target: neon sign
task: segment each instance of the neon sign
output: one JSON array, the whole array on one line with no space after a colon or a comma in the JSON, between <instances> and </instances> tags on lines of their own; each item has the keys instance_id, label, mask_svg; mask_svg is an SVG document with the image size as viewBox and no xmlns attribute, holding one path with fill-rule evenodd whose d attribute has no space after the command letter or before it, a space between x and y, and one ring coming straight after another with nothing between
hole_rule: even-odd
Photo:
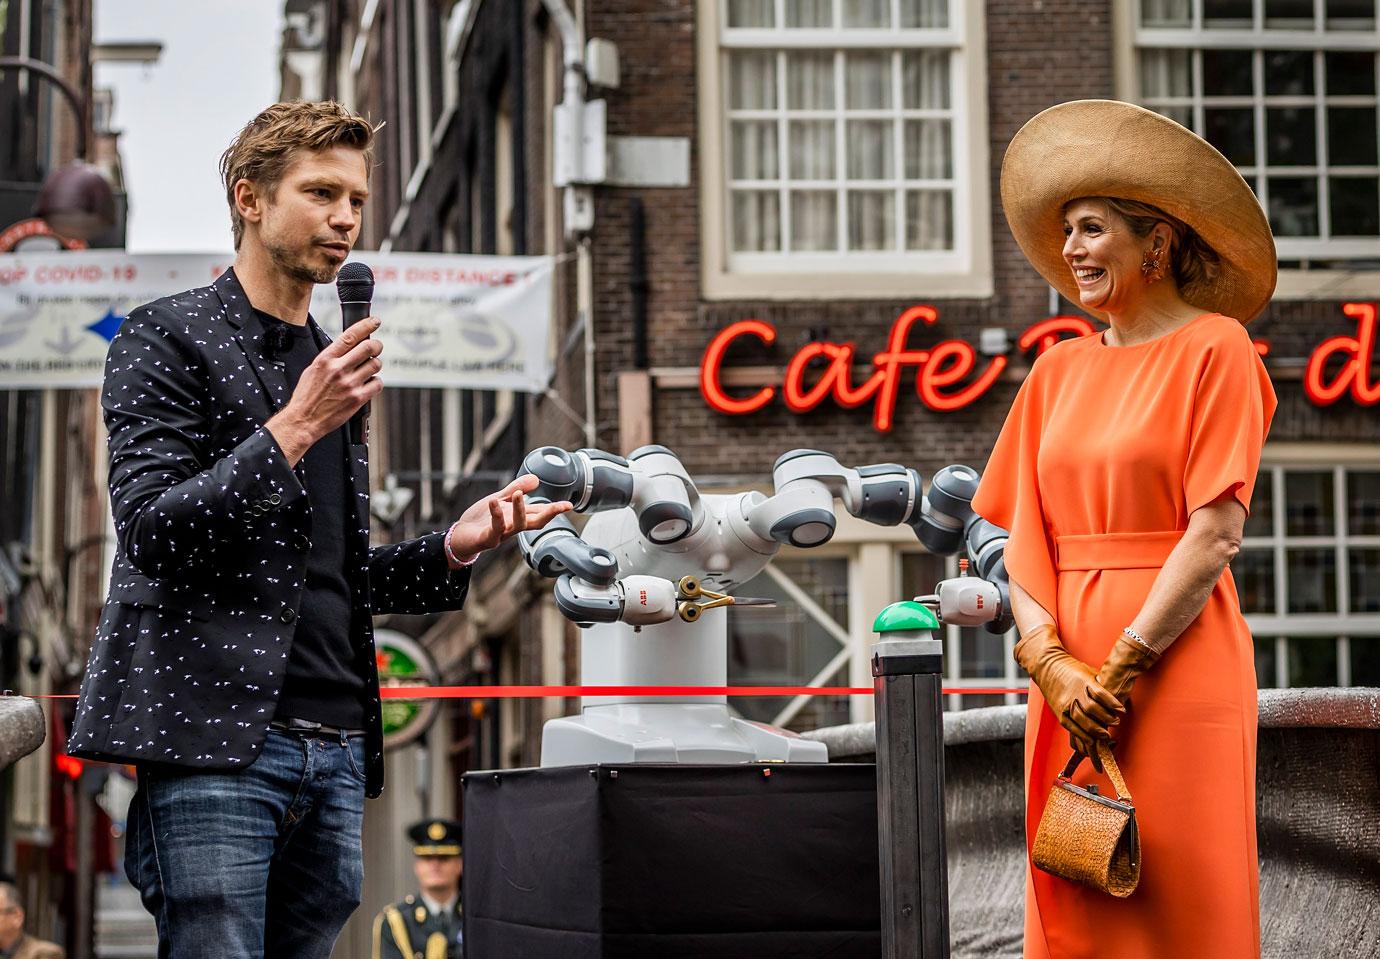
<instances>
[{"instance_id":1,"label":"neon sign","mask_svg":"<svg viewBox=\"0 0 1380 959\"><path fill-rule=\"evenodd\" d=\"M853 366L859 354L855 342L809 342L790 357L780 386L763 386L747 396L732 396L723 386L721 373L725 353L734 342L745 337L770 347L777 339L777 328L759 319L747 319L730 324L711 339L700 364L700 390L710 408L729 415L743 415L762 409L780 395L787 408L795 413L809 412L828 400L849 410L871 402L875 429L885 433L892 428L903 368L916 368L915 394L926 407L937 412L957 411L973 403L988 391L1009 365L1006 356L991 357L979 372L979 352L966 341L951 339L921 349L906 346L914 327L933 325L939 318L933 306L917 305L904 310L891 325L886 350L871 356L872 370L859 383ZM1331 404L1348 392L1363 406L1380 402L1380 384L1372 381L1371 365L1377 332L1377 307L1373 304L1346 303L1342 311L1359 322L1356 336L1333 336L1313 350L1303 383L1308 398L1317 405ZM1088 319L1078 316L1053 316L1029 326L1017 340L1018 350L1042 353L1063 338L1090 335L1096 330ZM1346 357L1340 370L1326 383L1325 366L1333 355ZM1262 358L1272 351L1268 340L1253 340Z\"/></svg>"},{"instance_id":2,"label":"neon sign","mask_svg":"<svg viewBox=\"0 0 1380 959\"><path fill-rule=\"evenodd\" d=\"M1303 384L1308 397L1316 405L1331 405L1349 391L1356 403L1365 407L1380 402L1380 384L1373 382L1371 370L1376 339L1377 307L1372 303L1345 303L1342 308L1345 314L1358 320L1356 336L1338 335L1324 340L1311 354L1305 373ZM1333 355L1345 356L1341 369L1330 382L1325 382L1325 367Z\"/></svg>"}]
</instances>

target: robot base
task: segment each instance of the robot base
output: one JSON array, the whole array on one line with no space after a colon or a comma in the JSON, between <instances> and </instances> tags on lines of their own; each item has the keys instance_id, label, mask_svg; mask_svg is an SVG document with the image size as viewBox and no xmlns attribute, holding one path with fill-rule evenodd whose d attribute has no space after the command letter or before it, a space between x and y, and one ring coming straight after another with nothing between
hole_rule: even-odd
<instances>
[{"instance_id":1,"label":"robot base","mask_svg":"<svg viewBox=\"0 0 1380 959\"><path fill-rule=\"evenodd\" d=\"M653 703L627 703L586 707L581 715L551 720L544 725L541 763L543 767L608 763L657 763L726 764L774 761L797 763L825 763L828 759L826 746L785 730L733 718L722 704Z\"/></svg>"}]
</instances>

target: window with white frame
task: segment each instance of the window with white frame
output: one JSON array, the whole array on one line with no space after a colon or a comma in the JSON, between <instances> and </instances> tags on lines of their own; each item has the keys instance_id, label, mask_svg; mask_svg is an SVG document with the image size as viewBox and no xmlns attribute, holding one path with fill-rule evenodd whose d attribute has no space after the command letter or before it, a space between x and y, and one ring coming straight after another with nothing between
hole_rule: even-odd
<instances>
[{"instance_id":1,"label":"window with white frame","mask_svg":"<svg viewBox=\"0 0 1380 959\"><path fill-rule=\"evenodd\" d=\"M1376 0L1139 0L1134 33L1138 101L1199 133L1234 163L1260 199L1275 233L1282 266L1299 268L1380 267L1380 160L1377 137L1379 44Z\"/></svg>"},{"instance_id":2,"label":"window with white frame","mask_svg":"<svg viewBox=\"0 0 1380 959\"><path fill-rule=\"evenodd\" d=\"M971 267L971 181L975 160L970 147L965 5L951 0L717 0L721 158L722 247L729 271L753 273L952 271Z\"/></svg>"},{"instance_id":3,"label":"window with white frame","mask_svg":"<svg viewBox=\"0 0 1380 959\"><path fill-rule=\"evenodd\" d=\"M1241 549L1232 566L1243 609L1256 641L1257 680L1262 687L1355 685L1380 686L1380 464L1369 465L1274 464L1261 468Z\"/></svg>"}]
</instances>

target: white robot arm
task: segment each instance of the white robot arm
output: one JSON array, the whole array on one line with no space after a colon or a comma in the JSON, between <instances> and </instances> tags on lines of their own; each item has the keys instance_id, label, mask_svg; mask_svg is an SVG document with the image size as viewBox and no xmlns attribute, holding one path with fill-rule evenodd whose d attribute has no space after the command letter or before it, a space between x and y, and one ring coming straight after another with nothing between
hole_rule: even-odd
<instances>
[{"instance_id":1,"label":"white robot arm","mask_svg":"<svg viewBox=\"0 0 1380 959\"><path fill-rule=\"evenodd\" d=\"M934 594L918 598L934 606L941 621L958 625L984 625L989 632L1000 634L1010 629L1014 622L1009 599L1009 580L1004 561L1004 550L1009 534L972 511L971 501L977 490L979 474L969 467L957 465L943 468L932 479L921 522L916 528L918 538L928 551L940 555L951 555L965 549L971 565L965 574L938 583Z\"/></svg>"},{"instance_id":2,"label":"white robot arm","mask_svg":"<svg viewBox=\"0 0 1380 959\"><path fill-rule=\"evenodd\" d=\"M734 589L763 571L784 544L809 548L828 542L836 532L835 498L855 517L879 525L907 524L931 553L953 554L967 545L979 575L946 580L929 600L947 623L992 623L1008 615L1001 555L1004 534L972 515L971 502L979 475L961 465L940 470L925 495L918 472L896 464L844 468L832 455L816 450L793 450L775 463L772 492L700 493L677 456L665 447L648 445L623 458L600 450L540 448L526 455L522 470L539 478L531 500L570 500L576 512L593 514L578 532L567 515L517 537L526 562L543 575L555 579L554 598L563 616L583 627L579 665L583 684L616 687L617 692L583 698L580 715L549 720L543 736L542 765L596 762L657 762L826 761L823 746L731 715L726 694L658 692L628 687L724 687L728 682L729 624L723 606L772 603L733 595Z\"/></svg>"},{"instance_id":3,"label":"white robot arm","mask_svg":"<svg viewBox=\"0 0 1380 959\"><path fill-rule=\"evenodd\" d=\"M829 453L799 449L780 456L773 469L774 496L753 492L703 499L676 454L663 446L647 446L626 459L600 450L544 447L528 453L520 473L536 474L541 484L529 497L535 501L569 499L578 513L630 509L625 521L604 523L597 531L608 547L589 543L563 515L542 529L521 533L518 543L527 562L542 575L558 579L554 596L564 616L578 623L621 622L640 627L670 620L677 613L679 576L704 570L706 586L728 589L758 573L783 544L810 548L830 541L837 525L832 500L839 499L851 515L878 525L908 524L928 551L948 556L968 545L978 577L966 576L942 582L933 600L946 621L969 625L986 622L994 632L1009 628L1008 588L1001 556L1006 534L971 512L978 474L966 466L949 466L937 473L926 497L917 471L893 463L845 468Z\"/></svg>"},{"instance_id":4,"label":"white robot arm","mask_svg":"<svg viewBox=\"0 0 1380 959\"><path fill-rule=\"evenodd\" d=\"M519 474L532 473L541 483L528 498L534 502L569 500L577 512L600 512L631 507L637 518L639 534L655 547L680 541L703 523L704 509L696 488L677 457L665 447L651 446L636 450L631 461L601 450L583 449L572 452L547 446L528 453ZM555 599L564 616L582 625L603 622L623 622L636 627L667 621L677 613L677 584L662 577L642 575L619 576L619 566L613 551L586 542L563 515L541 529L519 534L519 546L527 562L542 575L556 578Z\"/></svg>"}]
</instances>

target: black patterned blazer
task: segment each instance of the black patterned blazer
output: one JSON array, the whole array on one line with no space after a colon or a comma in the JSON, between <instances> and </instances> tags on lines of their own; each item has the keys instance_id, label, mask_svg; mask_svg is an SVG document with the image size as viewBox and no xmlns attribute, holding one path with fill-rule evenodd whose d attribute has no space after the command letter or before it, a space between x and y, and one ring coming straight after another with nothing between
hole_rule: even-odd
<instances>
[{"instance_id":1,"label":"black patterned blazer","mask_svg":"<svg viewBox=\"0 0 1380 959\"><path fill-rule=\"evenodd\" d=\"M108 596L90 653L68 749L75 757L217 769L247 768L259 753L282 686L303 589L312 532L311 507L302 482L263 425L290 397L285 368L264 354L264 331L232 269L209 286L162 299L131 312L110 345L101 400L109 436L111 502L118 542ZM348 629L372 698L366 712L367 794L376 797L383 787L382 734L371 613L433 613L461 608L469 585L469 569L449 571L441 532L377 549L369 546L367 446L351 445L349 483L356 521L346 543L354 609Z\"/></svg>"}]
</instances>

